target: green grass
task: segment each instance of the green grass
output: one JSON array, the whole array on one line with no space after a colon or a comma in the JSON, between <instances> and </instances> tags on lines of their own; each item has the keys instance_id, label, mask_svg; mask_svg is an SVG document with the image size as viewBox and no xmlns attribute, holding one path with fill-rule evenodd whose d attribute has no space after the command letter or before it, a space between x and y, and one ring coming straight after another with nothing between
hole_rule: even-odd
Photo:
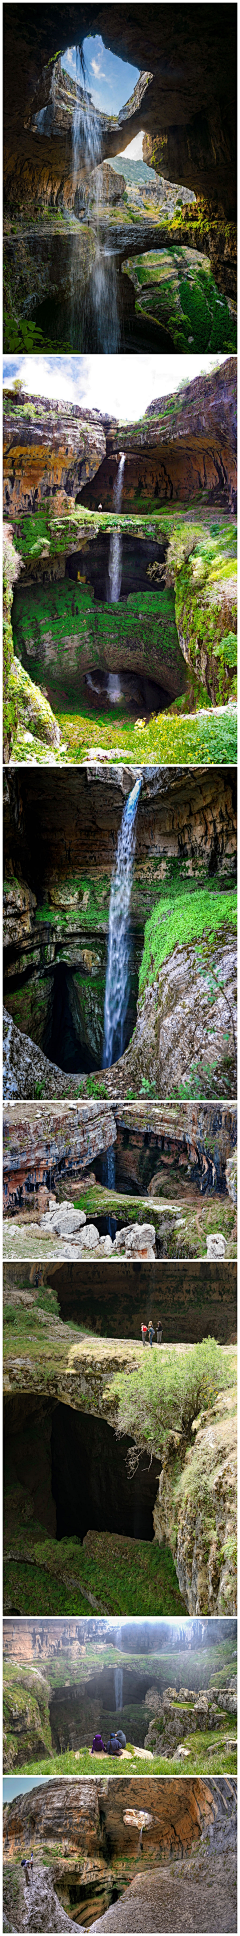
<instances>
[{"instance_id":1,"label":"green grass","mask_svg":"<svg viewBox=\"0 0 240 1936\"><path fill-rule=\"evenodd\" d=\"M22 1544L22 1556L15 1565L10 1559L6 1565L5 1582L7 1594L21 1613L41 1613L92 1614L97 1610L112 1614L155 1615L176 1615L186 1611L179 1588L173 1560L169 1549L154 1542L144 1542L106 1533L89 1533L83 1546L75 1539L58 1541L39 1539L40 1528L36 1529L36 1538L16 1534L14 1545L18 1553ZM93 1608L81 1594L81 1585L94 1596L96 1604ZM32 1557L32 1564L27 1563L26 1550L27 1546Z\"/></svg>"},{"instance_id":2,"label":"green grass","mask_svg":"<svg viewBox=\"0 0 240 1936\"><path fill-rule=\"evenodd\" d=\"M163 900L156 903L144 929L144 948L139 974L139 993L143 994L146 985L153 982L164 961L170 957L176 947L188 947L192 941L208 940L209 945L214 937L224 926L228 929L237 927L237 899L236 892L221 893L212 887L195 888L193 893L184 886L184 891L180 894L173 891L169 895L170 905L166 911Z\"/></svg>"},{"instance_id":3,"label":"green grass","mask_svg":"<svg viewBox=\"0 0 240 1936\"><path fill-rule=\"evenodd\" d=\"M237 1743L235 1751L224 1748L221 1731L212 1731L205 1734L201 1731L191 1738L191 1748L187 1761L180 1762L178 1758L155 1754L150 1762L147 1756L139 1758L131 1752L131 1760L113 1761L111 1757L105 1756L104 1760L97 1755L92 1755L89 1748L83 1748L78 1752L68 1750L61 1755L54 1754L49 1758L22 1765L21 1773L42 1775L89 1775L111 1775L119 1771L123 1778L127 1776L166 1776L179 1774L198 1775L237 1774ZM146 1732L149 1718L146 1713ZM227 1731L224 1726L224 1738ZM233 1738L233 1727L230 1732ZM132 1744L127 1744L129 1750ZM214 1748L213 1755L210 1748Z\"/></svg>"},{"instance_id":4,"label":"green grass","mask_svg":"<svg viewBox=\"0 0 240 1936\"><path fill-rule=\"evenodd\" d=\"M153 716L146 725L143 718L140 727L135 725L121 707L113 711L91 713L81 700L81 711L74 695L68 697L51 693L51 701L67 748L66 763L79 765L83 762L90 748L99 747L111 751L113 762L119 763L119 747L126 761L129 757L134 764L183 764L189 765L237 763L237 709L233 706L204 712L173 714L166 712Z\"/></svg>"}]
</instances>

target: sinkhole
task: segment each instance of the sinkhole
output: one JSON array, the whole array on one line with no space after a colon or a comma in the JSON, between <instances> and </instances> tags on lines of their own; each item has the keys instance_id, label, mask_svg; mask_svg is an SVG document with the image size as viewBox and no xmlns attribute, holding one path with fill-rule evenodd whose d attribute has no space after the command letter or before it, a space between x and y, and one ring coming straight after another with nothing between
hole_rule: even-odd
<instances>
[{"instance_id":1,"label":"sinkhole","mask_svg":"<svg viewBox=\"0 0 240 1936\"><path fill-rule=\"evenodd\" d=\"M82 976L76 965L75 973L63 962L55 964L51 979L51 995L45 1031L41 1046L48 1060L67 1073L90 1073L101 1068L103 1043L104 1005L104 978L99 992L95 979L88 988L87 977ZM130 942L130 953L126 1010L124 1022L124 1051L131 1039L136 1022L138 985L136 968ZM119 1045L116 1037L113 1060L118 1060Z\"/></svg>"},{"instance_id":2,"label":"sinkhole","mask_svg":"<svg viewBox=\"0 0 240 1936\"><path fill-rule=\"evenodd\" d=\"M132 1441L126 1436L119 1440L105 1419L74 1410L70 1406L18 1393L16 1399L4 1401L4 1464L6 1489L19 1488L19 1522L37 1519L49 1536L58 1539L77 1537L82 1543L88 1531L111 1533L150 1543L154 1539L153 1514L158 1489L159 1465L155 1458L150 1465L147 1452L141 1454L136 1472L130 1477L126 1462Z\"/></svg>"},{"instance_id":3,"label":"sinkhole","mask_svg":"<svg viewBox=\"0 0 240 1936\"><path fill-rule=\"evenodd\" d=\"M123 1535L137 1540L153 1541L153 1511L156 1497L159 1468L155 1459L148 1470L148 1455L144 1453L141 1457L137 1471L133 1477L129 1476L126 1461L132 1443L127 1436L118 1441L107 1422L103 1418L88 1417L58 1403L53 1414L52 1427L52 1490L56 1508L56 1528L57 1540L75 1535L82 1541L89 1529Z\"/></svg>"}]
</instances>

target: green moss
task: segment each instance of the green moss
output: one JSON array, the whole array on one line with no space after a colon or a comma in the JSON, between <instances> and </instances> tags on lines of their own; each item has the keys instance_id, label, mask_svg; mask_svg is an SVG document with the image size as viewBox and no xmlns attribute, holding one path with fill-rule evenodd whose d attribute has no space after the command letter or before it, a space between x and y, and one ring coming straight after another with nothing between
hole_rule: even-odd
<instances>
[{"instance_id":1,"label":"green moss","mask_svg":"<svg viewBox=\"0 0 240 1936\"><path fill-rule=\"evenodd\" d=\"M237 927L237 901L235 892L222 893L216 890L212 887L195 888L194 893L183 888L180 897L178 892L167 912L167 919L163 898L156 903L149 920L146 924L144 936L144 947L139 976L139 990L142 995L146 984L152 983L163 963L172 953L176 947L188 947L192 940L196 941L207 937L209 942L223 927Z\"/></svg>"},{"instance_id":2,"label":"green moss","mask_svg":"<svg viewBox=\"0 0 240 1936\"><path fill-rule=\"evenodd\" d=\"M185 350L191 345L191 351L235 351L237 346L236 323L225 295L219 293L208 260L193 250L178 244L177 239L174 247L149 252L129 260L124 266L124 272L130 275L136 291L136 312L148 319L168 327L172 337L174 349Z\"/></svg>"}]
</instances>

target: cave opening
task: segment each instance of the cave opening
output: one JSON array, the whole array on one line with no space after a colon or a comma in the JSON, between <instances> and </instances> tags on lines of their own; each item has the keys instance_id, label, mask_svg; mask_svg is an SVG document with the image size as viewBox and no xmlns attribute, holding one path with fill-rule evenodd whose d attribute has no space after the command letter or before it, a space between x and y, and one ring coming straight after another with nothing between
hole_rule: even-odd
<instances>
[{"instance_id":1,"label":"cave opening","mask_svg":"<svg viewBox=\"0 0 240 1936\"><path fill-rule=\"evenodd\" d=\"M164 568L168 550L168 541L146 538L136 538L135 534L122 532L121 553L121 583L118 600L125 601L129 595L151 589L151 580L149 576L149 566L158 564L164 582ZM83 550L76 550L66 556L66 576L76 583L91 585L96 603L109 603L109 530L101 532ZM99 487L99 498L101 498L101 465L98 473ZM82 504L83 494L79 492L75 501ZM85 486L84 503L88 494ZM115 482L114 476L112 490Z\"/></svg>"},{"instance_id":2,"label":"cave opening","mask_svg":"<svg viewBox=\"0 0 240 1936\"><path fill-rule=\"evenodd\" d=\"M78 1027L76 1023L76 1004L74 1000L74 988L73 975L65 963L61 962L54 967L53 974L53 984L51 1014L46 1026L43 1045L44 1052L50 1061L57 1065L65 1073L90 1073L99 1067L99 1062L92 1048L81 1038L80 1021Z\"/></svg>"},{"instance_id":3,"label":"cave opening","mask_svg":"<svg viewBox=\"0 0 240 1936\"><path fill-rule=\"evenodd\" d=\"M89 1531L121 1535L126 1538L151 1543L154 1538L153 1515L159 1481L159 1462L154 1457L151 1463L147 1452L141 1453L136 1471L130 1476L127 1461L132 1442L127 1435L119 1440L104 1417L78 1411L60 1401L56 1403L18 1394L18 1401L4 1400L4 1467L7 1517L14 1501L14 1513L17 1506L17 1489L20 1524L34 1517L52 1540L75 1537L82 1542Z\"/></svg>"},{"instance_id":4,"label":"cave opening","mask_svg":"<svg viewBox=\"0 0 240 1936\"><path fill-rule=\"evenodd\" d=\"M59 962L53 967L51 1003L41 1046L48 1059L65 1073L90 1073L101 1068L101 1062L103 1039L103 1016L101 1049L97 1053L91 1035L91 1003L89 1015L86 1011L85 997L86 993L86 976L82 981L82 1022L81 1018L81 984L77 996L73 972L64 962ZM128 983L128 995L124 1027L124 1051L131 1039L136 1020L137 1006L137 979L131 955L130 957ZM119 1042L116 1035L114 1046L113 1063L119 1058ZM94 1027L94 1003L93 1005L93 1029Z\"/></svg>"},{"instance_id":5,"label":"cave opening","mask_svg":"<svg viewBox=\"0 0 240 1936\"><path fill-rule=\"evenodd\" d=\"M127 1436L119 1441L104 1418L85 1415L59 1403L53 1411L51 1436L52 1458L52 1492L56 1510L56 1540L76 1535L82 1542L89 1529L118 1534L134 1539L150 1542L154 1538L153 1515L160 1467L155 1458L148 1467L147 1453L141 1455L137 1471L130 1477L126 1461L132 1442Z\"/></svg>"}]
</instances>

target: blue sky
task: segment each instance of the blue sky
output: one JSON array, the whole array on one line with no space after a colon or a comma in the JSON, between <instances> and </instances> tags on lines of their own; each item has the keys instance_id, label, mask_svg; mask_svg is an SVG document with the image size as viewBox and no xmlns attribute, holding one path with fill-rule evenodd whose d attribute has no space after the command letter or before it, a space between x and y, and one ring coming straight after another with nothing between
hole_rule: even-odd
<instances>
[{"instance_id":1,"label":"blue sky","mask_svg":"<svg viewBox=\"0 0 240 1936\"><path fill-rule=\"evenodd\" d=\"M117 115L121 107L125 105L132 93L139 77L139 70L120 59L104 46L101 35L87 36L83 44L86 74L86 86L95 105L110 115ZM62 61L62 66L67 69L72 79L76 79L76 52L74 48L67 48Z\"/></svg>"},{"instance_id":2,"label":"blue sky","mask_svg":"<svg viewBox=\"0 0 240 1936\"><path fill-rule=\"evenodd\" d=\"M42 1779L46 1781L46 1777L15 1777L9 1776L3 1778L3 1802L9 1802L13 1800L19 1795L23 1795L36 1786L37 1788L40 1784Z\"/></svg>"},{"instance_id":3,"label":"blue sky","mask_svg":"<svg viewBox=\"0 0 240 1936\"><path fill-rule=\"evenodd\" d=\"M23 354L14 356L5 356L3 360L3 381L9 384L17 375L25 385L27 393L45 396L63 402L70 401L86 409L97 408L101 413L115 416L126 422L137 421L155 397L162 397L175 391L183 377L191 381L203 371L209 374L213 367L227 360L225 356L197 355L179 356L141 355L136 357L121 355L48 356Z\"/></svg>"}]
</instances>

